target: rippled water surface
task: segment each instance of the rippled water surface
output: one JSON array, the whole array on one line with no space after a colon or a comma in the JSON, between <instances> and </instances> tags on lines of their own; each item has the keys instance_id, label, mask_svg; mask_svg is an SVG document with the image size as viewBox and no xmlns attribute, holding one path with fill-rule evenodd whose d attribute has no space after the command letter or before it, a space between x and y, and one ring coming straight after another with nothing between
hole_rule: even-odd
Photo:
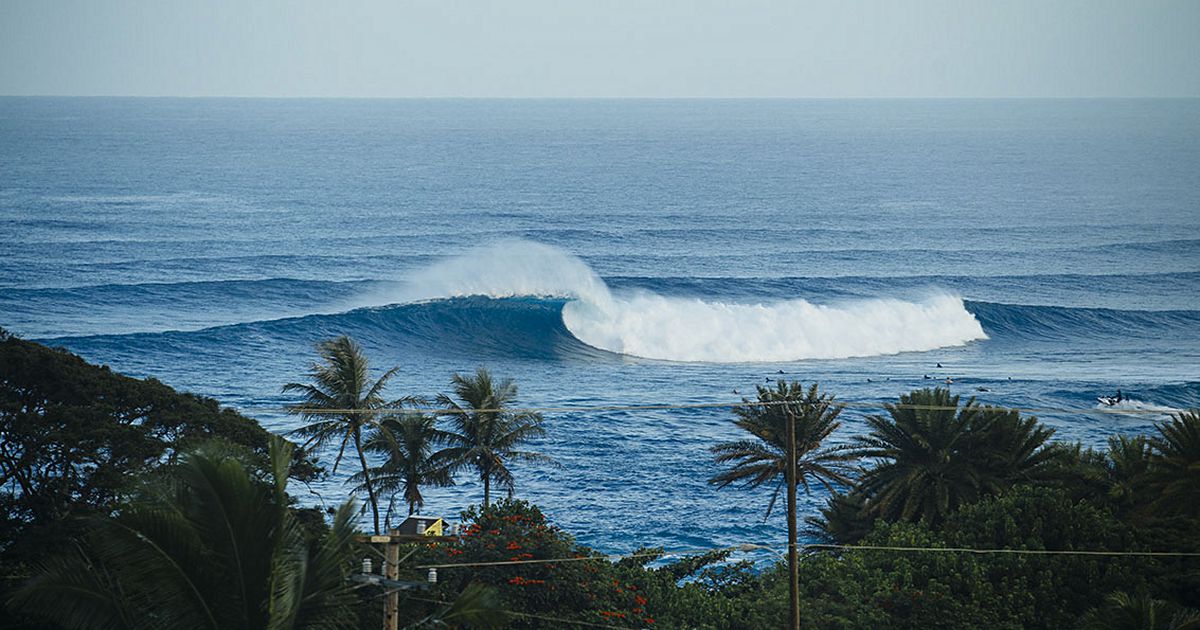
<instances>
[{"instance_id":1,"label":"rippled water surface","mask_svg":"<svg viewBox=\"0 0 1200 630\"><path fill-rule=\"evenodd\" d=\"M401 365L393 395L447 392L450 374L483 365L519 381L521 404L546 407L727 402L773 378L815 381L848 402L873 404L952 377L954 392L998 404L1036 407L1061 438L1097 445L1114 432L1145 431L1169 409L1200 405L1200 100L613 101L114 99L0 99L0 326L127 372L218 398L281 432L296 427L279 387L304 375L317 340L348 333L364 345L378 369ZM727 409L547 413L548 438L534 446L561 462L562 468L517 467L518 491L587 543L614 552L646 544L676 548L783 540L781 517L762 524L767 492L710 489L710 445L735 437ZM482 495L479 485L464 476L457 487L429 492L427 511L450 516ZM1146 415L1086 413L1119 386ZM314 488L310 501L336 502L344 495L340 475ZM840 441L860 432L867 407L846 410ZM812 514L824 499L816 493L801 508Z\"/></svg>"}]
</instances>

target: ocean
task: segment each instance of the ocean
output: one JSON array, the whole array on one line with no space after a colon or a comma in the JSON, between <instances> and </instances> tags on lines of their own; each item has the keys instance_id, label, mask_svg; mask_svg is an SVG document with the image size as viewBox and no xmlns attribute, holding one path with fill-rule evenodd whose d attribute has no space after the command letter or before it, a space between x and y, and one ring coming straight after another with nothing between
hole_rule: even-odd
<instances>
[{"instance_id":1,"label":"ocean","mask_svg":"<svg viewBox=\"0 0 1200 630\"><path fill-rule=\"evenodd\" d=\"M1200 405L1200 100L388 100L0 98L0 326L27 338L62 347L119 371L216 398L281 433L299 426L280 387L303 378L320 340L347 333L365 348L377 373L399 365L390 396L448 393L451 374L483 367L517 380L521 407L730 404L779 378L814 382L848 404L836 442L863 432L863 417L906 391L938 384L990 404L1033 408L1059 439L1099 446L1112 434L1147 432L1171 410ZM786 536L782 512L763 522L770 490L713 489L711 446L740 436L726 408L546 412L547 438L530 445L562 466L516 465L517 497L533 501L582 542L615 554L648 544L687 550L745 542L781 544ZM483 494L466 473L455 487L428 490L425 512L451 517ZM344 468L325 482L293 489L309 504L334 505L347 496ZM1121 388L1132 415L1103 414L1096 398ZM801 516L816 515L825 495L801 495Z\"/></svg>"}]
</instances>

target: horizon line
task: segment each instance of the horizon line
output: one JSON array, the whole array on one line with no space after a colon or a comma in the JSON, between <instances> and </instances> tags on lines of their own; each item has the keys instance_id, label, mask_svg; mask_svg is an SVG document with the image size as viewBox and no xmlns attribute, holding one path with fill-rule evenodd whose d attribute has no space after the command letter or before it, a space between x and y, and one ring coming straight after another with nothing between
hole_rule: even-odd
<instances>
[{"instance_id":1,"label":"horizon line","mask_svg":"<svg viewBox=\"0 0 1200 630\"><path fill-rule=\"evenodd\" d=\"M609 100L654 101L680 100L731 101L759 100L770 101L827 100L1193 100L1200 99L1200 94L1190 95L1080 95L1074 96L1032 95L982 96L925 96L903 95L845 96L639 96L553 96L435 95L386 96L368 95L194 95L100 94L12 94L0 93L0 98L134 99L173 99L282 100L530 100Z\"/></svg>"}]
</instances>

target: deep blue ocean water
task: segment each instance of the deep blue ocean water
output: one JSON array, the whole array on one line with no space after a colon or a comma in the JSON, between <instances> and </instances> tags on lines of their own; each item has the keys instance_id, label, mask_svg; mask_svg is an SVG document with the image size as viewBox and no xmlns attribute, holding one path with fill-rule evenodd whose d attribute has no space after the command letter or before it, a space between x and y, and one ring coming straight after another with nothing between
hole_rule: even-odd
<instances>
[{"instance_id":1,"label":"deep blue ocean water","mask_svg":"<svg viewBox=\"0 0 1200 630\"><path fill-rule=\"evenodd\" d=\"M953 377L953 391L994 404L1065 410L1038 413L1064 439L1097 446L1114 433L1147 431L1170 410L1200 404L1200 100L843 100L787 101L59 99L0 97L0 326L123 371L217 398L281 432L296 427L279 387L303 378L318 340L347 333L364 345L377 369L400 365L391 395L447 392L450 375L482 365L518 381L523 406L729 403L771 378L814 380L846 402L874 404ZM517 491L586 543L616 553L644 544L677 549L785 539L781 514L762 524L768 491L712 490L710 445L739 437L727 409L546 413L550 436L533 446L560 461L562 468L517 465ZM428 491L426 512L450 516L481 497L480 486L464 474L458 487ZM1120 389L1132 399L1124 408L1154 412L1126 415L1096 414L1097 397ZM339 475L304 496L331 504L346 495ZM845 411L839 441L863 430L862 415L880 410L855 407ZM822 494L802 498L802 513L815 515Z\"/></svg>"}]
</instances>

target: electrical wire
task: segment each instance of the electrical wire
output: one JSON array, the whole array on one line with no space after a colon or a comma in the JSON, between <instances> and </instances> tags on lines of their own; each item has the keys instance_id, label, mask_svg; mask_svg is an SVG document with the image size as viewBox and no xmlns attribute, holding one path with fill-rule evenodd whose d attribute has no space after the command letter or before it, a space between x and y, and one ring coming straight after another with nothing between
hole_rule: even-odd
<instances>
[{"instance_id":1,"label":"electrical wire","mask_svg":"<svg viewBox=\"0 0 1200 630\"><path fill-rule=\"evenodd\" d=\"M280 408L274 407L258 408L253 410L261 411L310 415L387 415L409 413L424 413L436 415L452 415L498 413L591 413L595 412L723 409L754 407L825 405L853 409L885 409L889 408L931 411L961 411L964 407L885 402L849 401L829 401L816 403L800 400L763 402L747 400L736 402L691 403L669 404L618 404L610 405L473 409L436 408L430 407L406 407L321 409L298 406ZM989 404L977 404L978 408L990 407L1030 414L1034 413L1120 415L1138 415L1145 414L1160 415L1183 412L1183 409L1165 408L1154 409L1134 408L1126 409L1120 408L1011 407Z\"/></svg>"},{"instance_id":2,"label":"electrical wire","mask_svg":"<svg viewBox=\"0 0 1200 630\"><path fill-rule=\"evenodd\" d=\"M1200 557L1200 552L1140 551L1060 550L1047 550L992 548L881 546L846 545L814 543L799 545L802 550L809 551L829 550L952 553L1064 556L1143 557ZM415 569L437 569L518 565L551 564L608 560L609 562L627 558L646 557L661 557L707 553L717 551L744 551L765 550L782 555L775 547L753 543L741 543L713 548L652 551L627 554L612 554L595 556L479 562L417 565Z\"/></svg>"}]
</instances>

